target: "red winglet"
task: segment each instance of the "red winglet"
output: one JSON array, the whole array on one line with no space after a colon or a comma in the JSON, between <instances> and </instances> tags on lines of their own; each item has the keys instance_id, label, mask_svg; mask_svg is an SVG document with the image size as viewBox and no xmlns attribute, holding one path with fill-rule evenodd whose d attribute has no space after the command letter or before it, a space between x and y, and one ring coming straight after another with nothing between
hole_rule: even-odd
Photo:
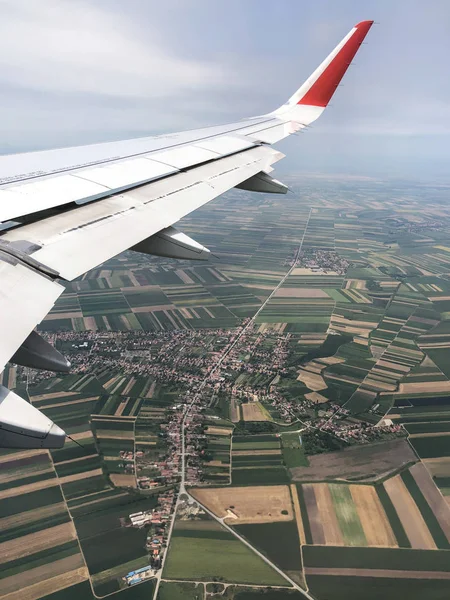
<instances>
[{"instance_id":1,"label":"red winglet","mask_svg":"<svg viewBox=\"0 0 450 600\"><path fill-rule=\"evenodd\" d=\"M352 35L311 87L306 93L298 102L298 104L315 106L326 107L360 46L372 25L374 21L363 21L355 25L355 30Z\"/></svg>"}]
</instances>

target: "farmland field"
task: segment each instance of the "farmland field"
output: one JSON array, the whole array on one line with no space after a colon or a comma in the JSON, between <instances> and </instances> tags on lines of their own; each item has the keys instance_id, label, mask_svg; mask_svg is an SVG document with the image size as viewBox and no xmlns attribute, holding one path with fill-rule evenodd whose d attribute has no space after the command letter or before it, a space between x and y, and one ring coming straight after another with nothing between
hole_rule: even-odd
<instances>
[{"instance_id":1,"label":"farmland field","mask_svg":"<svg viewBox=\"0 0 450 600\"><path fill-rule=\"evenodd\" d=\"M284 591L272 589L264 593L262 597L260 591L238 591L235 596L235 600L301 600L305 597L300 592L288 590Z\"/></svg>"},{"instance_id":2,"label":"farmland field","mask_svg":"<svg viewBox=\"0 0 450 600\"><path fill-rule=\"evenodd\" d=\"M223 529L218 525L213 529L207 530L201 529L201 535L197 535L195 521L189 529L182 528L172 539L164 569L163 576L170 579L201 580L210 580L214 577L221 577L224 581L247 583L255 583L269 585L286 585L286 581L275 571L230 533Z\"/></svg>"},{"instance_id":3,"label":"farmland field","mask_svg":"<svg viewBox=\"0 0 450 600\"><path fill-rule=\"evenodd\" d=\"M292 521L288 522L283 522L259 524L237 525L233 526L239 534L249 541L251 544L269 558L275 564L286 572L295 581L301 585L304 585L300 549L300 542L297 529L295 522Z\"/></svg>"},{"instance_id":4,"label":"farmland field","mask_svg":"<svg viewBox=\"0 0 450 600\"><path fill-rule=\"evenodd\" d=\"M231 487L221 488L198 488L192 490L192 495L216 515L220 517L225 517L228 525L238 525L248 523L267 523L277 521L289 521L293 519L290 493L288 486L274 486L267 487L241 487L235 488Z\"/></svg>"},{"instance_id":5,"label":"farmland field","mask_svg":"<svg viewBox=\"0 0 450 600\"><path fill-rule=\"evenodd\" d=\"M181 471L177 420L200 388L199 408L188 415L193 432L187 441L188 491L297 582L306 583L317 600L425 598L441 600L449 595L450 401L450 219L447 189L368 180L331 180L307 176L288 182L297 192L284 198L234 191L183 219L181 229L209 247L213 254L208 263L181 262L129 252L112 259L66 286L66 291L38 328L73 362L72 374L53 376L7 365L1 383L26 396L72 436L60 451L0 454L0 544L4 595L21 600L22 586L36 600L41 595L49 600L102 597L118 591L126 599L152 598L153 582L125 589L124 573L148 564L147 529L129 526L129 514L156 505L149 486L177 488ZM222 596L239 600L300 598L294 591L243 589L242 585L284 586L288 583L235 536L203 516L176 521L164 568L164 578L187 580L162 582L159 600L204 600L204 588L191 582L219 579L233 583ZM217 369L213 370L247 324L245 332ZM254 323L247 322L271 296ZM272 296L272 291L286 273L290 273Z\"/></svg>"},{"instance_id":6,"label":"farmland field","mask_svg":"<svg viewBox=\"0 0 450 600\"><path fill-rule=\"evenodd\" d=\"M365 600L377 600L381 597L386 600L398 600L398 598L407 598L411 600L443 600L447 596L449 588L448 580L422 578L404 579L394 575L388 578L372 577L368 574L360 576L356 573L351 575L314 575L310 574L307 578L311 593L317 597L326 600L361 600L361 590L363 590Z\"/></svg>"},{"instance_id":7,"label":"farmland field","mask_svg":"<svg viewBox=\"0 0 450 600\"><path fill-rule=\"evenodd\" d=\"M183 582L184 583L172 582L162 582L158 594L158 600L199 600L199 599L203 593L202 586L198 587L194 584Z\"/></svg>"},{"instance_id":8,"label":"farmland field","mask_svg":"<svg viewBox=\"0 0 450 600\"><path fill-rule=\"evenodd\" d=\"M339 452L333 452L308 457L309 467L302 466L291 469L294 481L311 480L309 481L328 479L344 478L350 481L369 481L374 480L400 467L417 461L417 457L405 441L401 440L395 440L377 444L372 444L359 447L351 447Z\"/></svg>"}]
</instances>

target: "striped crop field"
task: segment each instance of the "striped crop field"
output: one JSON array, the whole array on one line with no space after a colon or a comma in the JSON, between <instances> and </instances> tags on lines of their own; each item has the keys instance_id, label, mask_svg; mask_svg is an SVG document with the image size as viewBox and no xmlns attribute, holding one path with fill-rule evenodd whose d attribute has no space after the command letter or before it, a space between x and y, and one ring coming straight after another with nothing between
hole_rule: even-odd
<instances>
[{"instance_id":1,"label":"striped crop field","mask_svg":"<svg viewBox=\"0 0 450 600\"><path fill-rule=\"evenodd\" d=\"M322 545L341 546L398 547L397 541L386 513L381 503L374 486L319 483L298 485L302 500L300 504L305 531L310 531L311 539L310 543Z\"/></svg>"}]
</instances>

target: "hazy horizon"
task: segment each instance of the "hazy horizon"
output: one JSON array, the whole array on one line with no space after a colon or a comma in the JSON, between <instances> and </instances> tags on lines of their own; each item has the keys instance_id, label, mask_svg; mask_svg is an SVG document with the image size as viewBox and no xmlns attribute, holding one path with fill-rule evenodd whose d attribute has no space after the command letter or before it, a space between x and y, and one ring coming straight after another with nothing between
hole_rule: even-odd
<instances>
[{"instance_id":1,"label":"hazy horizon","mask_svg":"<svg viewBox=\"0 0 450 600\"><path fill-rule=\"evenodd\" d=\"M284 102L358 20L373 19L381 23L373 28L327 110L308 132L278 144L289 156L277 165L278 173L319 172L426 181L450 182L447 165L450 158L450 81L441 75L447 72L446 57L450 48L450 4L442 0L432 0L425 5L400 0L394 5L386 0L332 2L323 0L310 4L281 0L275 4L266 0L230 1L225 5L196 0L187 5L179 0L168 0L163 4L133 0L124 5L117 0L107 2L47 0L35 5L22 0L0 0L3 7L0 93L3 101L0 153L19 152L158 134L235 121L243 117L266 113Z\"/></svg>"}]
</instances>

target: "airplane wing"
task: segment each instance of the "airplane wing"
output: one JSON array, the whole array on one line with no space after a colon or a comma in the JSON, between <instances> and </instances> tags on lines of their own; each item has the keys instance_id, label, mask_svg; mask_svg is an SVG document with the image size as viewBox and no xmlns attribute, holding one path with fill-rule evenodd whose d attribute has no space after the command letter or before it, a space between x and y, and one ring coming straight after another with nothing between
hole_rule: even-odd
<instances>
[{"instance_id":1,"label":"airplane wing","mask_svg":"<svg viewBox=\"0 0 450 600\"><path fill-rule=\"evenodd\" d=\"M262 192L286 193L287 187L270 175L273 164L285 156L270 146L291 134L301 130L320 117L374 21L363 21L355 26L288 101L273 112L227 125L147 138L0 157L0 332L0 370L10 361L30 367L65 371L70 366L60 354L33 330L51 309L65 287L58 280L70 281L126 249L177 258L206 259L209 253L207 249L171 226L183 217L233 187ZM0 447L43 448L62 447L66 434L34 407L7 388L0 386Z\"/></svg>"}]
</instances>

